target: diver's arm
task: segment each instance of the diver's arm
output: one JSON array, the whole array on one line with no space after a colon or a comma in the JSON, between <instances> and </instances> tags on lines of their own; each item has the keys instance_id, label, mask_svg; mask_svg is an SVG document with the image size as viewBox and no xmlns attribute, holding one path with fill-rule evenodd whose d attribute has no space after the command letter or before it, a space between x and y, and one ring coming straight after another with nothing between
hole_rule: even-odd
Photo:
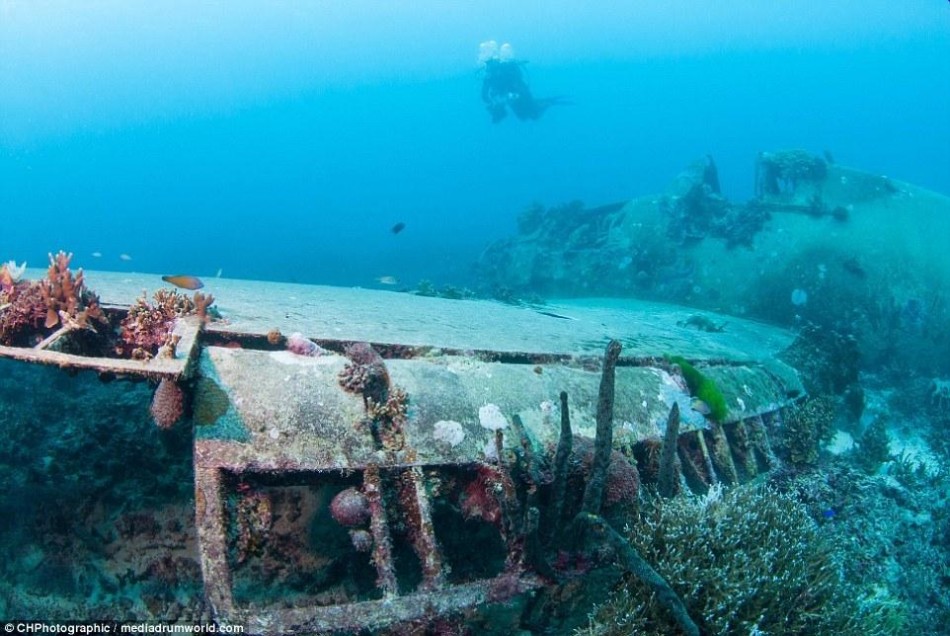
<instances>
[{"instance_id":1,"label":"diver's arm","mask_svg":"<svg viewBox=\"0 0 950 636\"><path fill-rule=\"evenodd\" d=\"M481 90L481 98L484 103L489 104L492 102L491 96L491 92L490 77L487 75L483 82Z\"/></svg>"}]
</instances>

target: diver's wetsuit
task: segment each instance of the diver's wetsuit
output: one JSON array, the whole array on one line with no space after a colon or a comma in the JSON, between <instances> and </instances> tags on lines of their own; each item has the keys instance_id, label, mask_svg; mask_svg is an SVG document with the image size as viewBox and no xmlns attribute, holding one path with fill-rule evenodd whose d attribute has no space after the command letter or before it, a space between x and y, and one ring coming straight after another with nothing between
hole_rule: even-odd
<instances>
[{"instance_id":1,"label":"diver's wetsuit","mask_svg":"<svg viewBox=\"0 0 950 636\"><path fill-rule=\"evenodd\" d=\"M490 113L494 122L501 121L507 114L506 107L510 107L515 116L521 119L537 119L553 101L534 99L528 86L524 80L521 68L523 62L511 60L505 61L490 58L485 64L485 76L482 88L482 99Z\"/></svg>"}]
</instances>

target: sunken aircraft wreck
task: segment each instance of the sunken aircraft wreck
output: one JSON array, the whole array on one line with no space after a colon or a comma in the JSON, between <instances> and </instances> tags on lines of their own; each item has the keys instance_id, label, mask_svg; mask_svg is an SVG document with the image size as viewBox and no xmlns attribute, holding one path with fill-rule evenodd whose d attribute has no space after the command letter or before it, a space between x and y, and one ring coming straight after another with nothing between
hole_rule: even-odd
<instances>
[{"instance_id":1,"label":"sunken aircraft wreck","mask_svg":"<svg viewBox=\"0 0 950 636\"><path fill-rule=\"evenodd\" d=\"M152 278L99 272L72 273L67 255L52 256L49 271L6 275L0 320L4 446L0 457L8 465L0 508L11 522L2 541L8 569L0 596L6 615L204 622L241 627L249 634L464 633L465 628L500 634L532 628L573 629L578 614L561 608L591 606L598 594L586 579L632 575L644 580L684 633L700 633L676 593L618 532L647 487L661 496L750 481L797 459L815 439L794 413L807 398L818 360L798 333L735 315L763 316L769 309L745 304L757 280L781 277L791 309L805 311L832 281L854 277L872 287L890 255L862 217L882 218L890 200L937 200L902 184L864 175L804 156L764 155L760 161L758 202L735 207L720 196L710 162L686 176L676 193L601 209L534 210L523 219L522 236L489 249L482 268L498 291L539 287L561 295L636 293L641 299L553 300L541 307L484 300L457 301L389 292L217 279L211 296L181 297L175 292L138 297ZM715 282L751 262L761 268L733 293ZM780 246L801 252L801 259L769 260ZM919 286L946 273L922 267ZM823 228L790 244L810 224ZM829 246L821 238L833 232L845 237ZM609 266L613 276L592 275Z\"/></svg>"}]
</instances>

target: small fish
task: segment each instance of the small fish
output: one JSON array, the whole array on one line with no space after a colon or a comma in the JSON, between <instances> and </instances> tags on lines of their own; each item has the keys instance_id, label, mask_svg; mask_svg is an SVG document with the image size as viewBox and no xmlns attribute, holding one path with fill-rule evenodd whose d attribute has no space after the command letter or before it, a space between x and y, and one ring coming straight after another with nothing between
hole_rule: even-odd
<instances>
[{"instance_id":1,"label":"small fish","mask_svg":"<svg viewBox=\"0 0 950 636\"><path fill-rule=\"evenodd\" d=\"M709 415L711 412L711 408L706 402L702 400L697 398L692 401L691 405L691 409L704 415Z\"/></svg>"},{"instance_id":2,"label":"small fish","mask_svg":"<svg viewBox=\"0 0 950 636\"><path fill-rule=\"evenodd\" d=\"M391 231L394 234L398 234L405 229L406 225L404 222L399 222L392 226Z\"/></svg>"},{"instance_id":3,"label":"small fish","mask_svg":"<svg viewBox=\"0 0 950 636\"><path fill-rule=\"evenodd\" d=\"M95 258L100 258L102 257L102 253L97 251L94 252L90 255Z\"/></svg>"},{"instance_id":4,"label":"small fish","mask_svg":"<svg viewBox=\"0 0 950 636\"><path fill-rule=\"evenodd\" d=\"M393 276L382 276L375 279L377 283L384 285L398 285L398 279Z\"/></svg>"},{"instance_id":5,"label":"small fish","mask_svg":"<svg viewBox=\"0 0 950 636\"><path fill-rule=\"evenodd\" d=\"M119 259L123 261L131 261L132 257L127 254L123 253L119 255Z\"/></svg>"},{"instance_id":6,"label":"small fish","mask_svg":"<svg viewBox=\"0 0 950 636\"><path fill-rule=\"evenodd\" d=\"M829 520L834 518L836 516L836 512L834 508L829 508L823 511L822 510L822 515L824 518Z\"/></svg>"},{"instance_id":7,"label":"small fish","mask_svg":"<svg viewBox=\"0 0 950 636\"><path fill-rule=\"evenodd\" d=\"M842 262L843 268L850 274L860 279L864 279L868 276L866 271L860 262L856 257L852 257Z\"/></svg>"},{"instance_id":8,"label":"small fish","mask_svg":"<svg viewBox=\"0 0 950 636\"><path fill-rule=\"evenodd\" d=\"M676 326L694 328L700 331L712 333L720 333L725 331L726 323L716 324L709 318L698 314L693 314L684 321L678 321Z\"/></svg>"},{"instance_id":9,"label":"small fish","mask_svg":"<svg viewBox=\"0 0 950 636\"><path fill-rule=\"evenodd\" d=\"M162 276L162 280L175 286L185 289L192 290L196 290L204 287L203 282L197 277L189 275L168 275Z\"/></svg>"}]
</instances>

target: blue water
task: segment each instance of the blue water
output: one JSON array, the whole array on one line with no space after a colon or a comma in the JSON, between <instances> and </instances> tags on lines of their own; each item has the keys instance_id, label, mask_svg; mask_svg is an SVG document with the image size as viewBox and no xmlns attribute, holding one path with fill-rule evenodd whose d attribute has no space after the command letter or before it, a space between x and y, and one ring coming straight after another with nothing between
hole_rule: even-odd
<instances>
[{"instance_id":1,"label":"blue water","mask_svg":"<svg viewBox=\"0 0 950 636\"><path fill-rule=\"evenodd\" d=\"M48 251L73 251L76 265L96 269L253 278L370 286L378 276L393 276L409 286L423 279L460 285L472 283L471 265L489 242L514 233L517 214L534 201L554 206L577 199L593 206L663 191L681 169L709 152L717 161L725 195L737 201L751 196L756 152L789 148L831 152L838 162L950 194L950 4L943 2L798 2L794 4L729 1L707 9L690 2L610 4L530 3L511 8L499 0L463 6L432 1L385 7L366 2L270 4L241 2L212 7L181 3L100 2L93 4L0 1L0 257L42 266ZM571 104L552 108L537 122L504 121L493 125L479 100L478 44L490 38L513 43L536 96L564 96ZM388 231L396 221L407 225L398 236Z\"/></svg>"}]
</instances>

